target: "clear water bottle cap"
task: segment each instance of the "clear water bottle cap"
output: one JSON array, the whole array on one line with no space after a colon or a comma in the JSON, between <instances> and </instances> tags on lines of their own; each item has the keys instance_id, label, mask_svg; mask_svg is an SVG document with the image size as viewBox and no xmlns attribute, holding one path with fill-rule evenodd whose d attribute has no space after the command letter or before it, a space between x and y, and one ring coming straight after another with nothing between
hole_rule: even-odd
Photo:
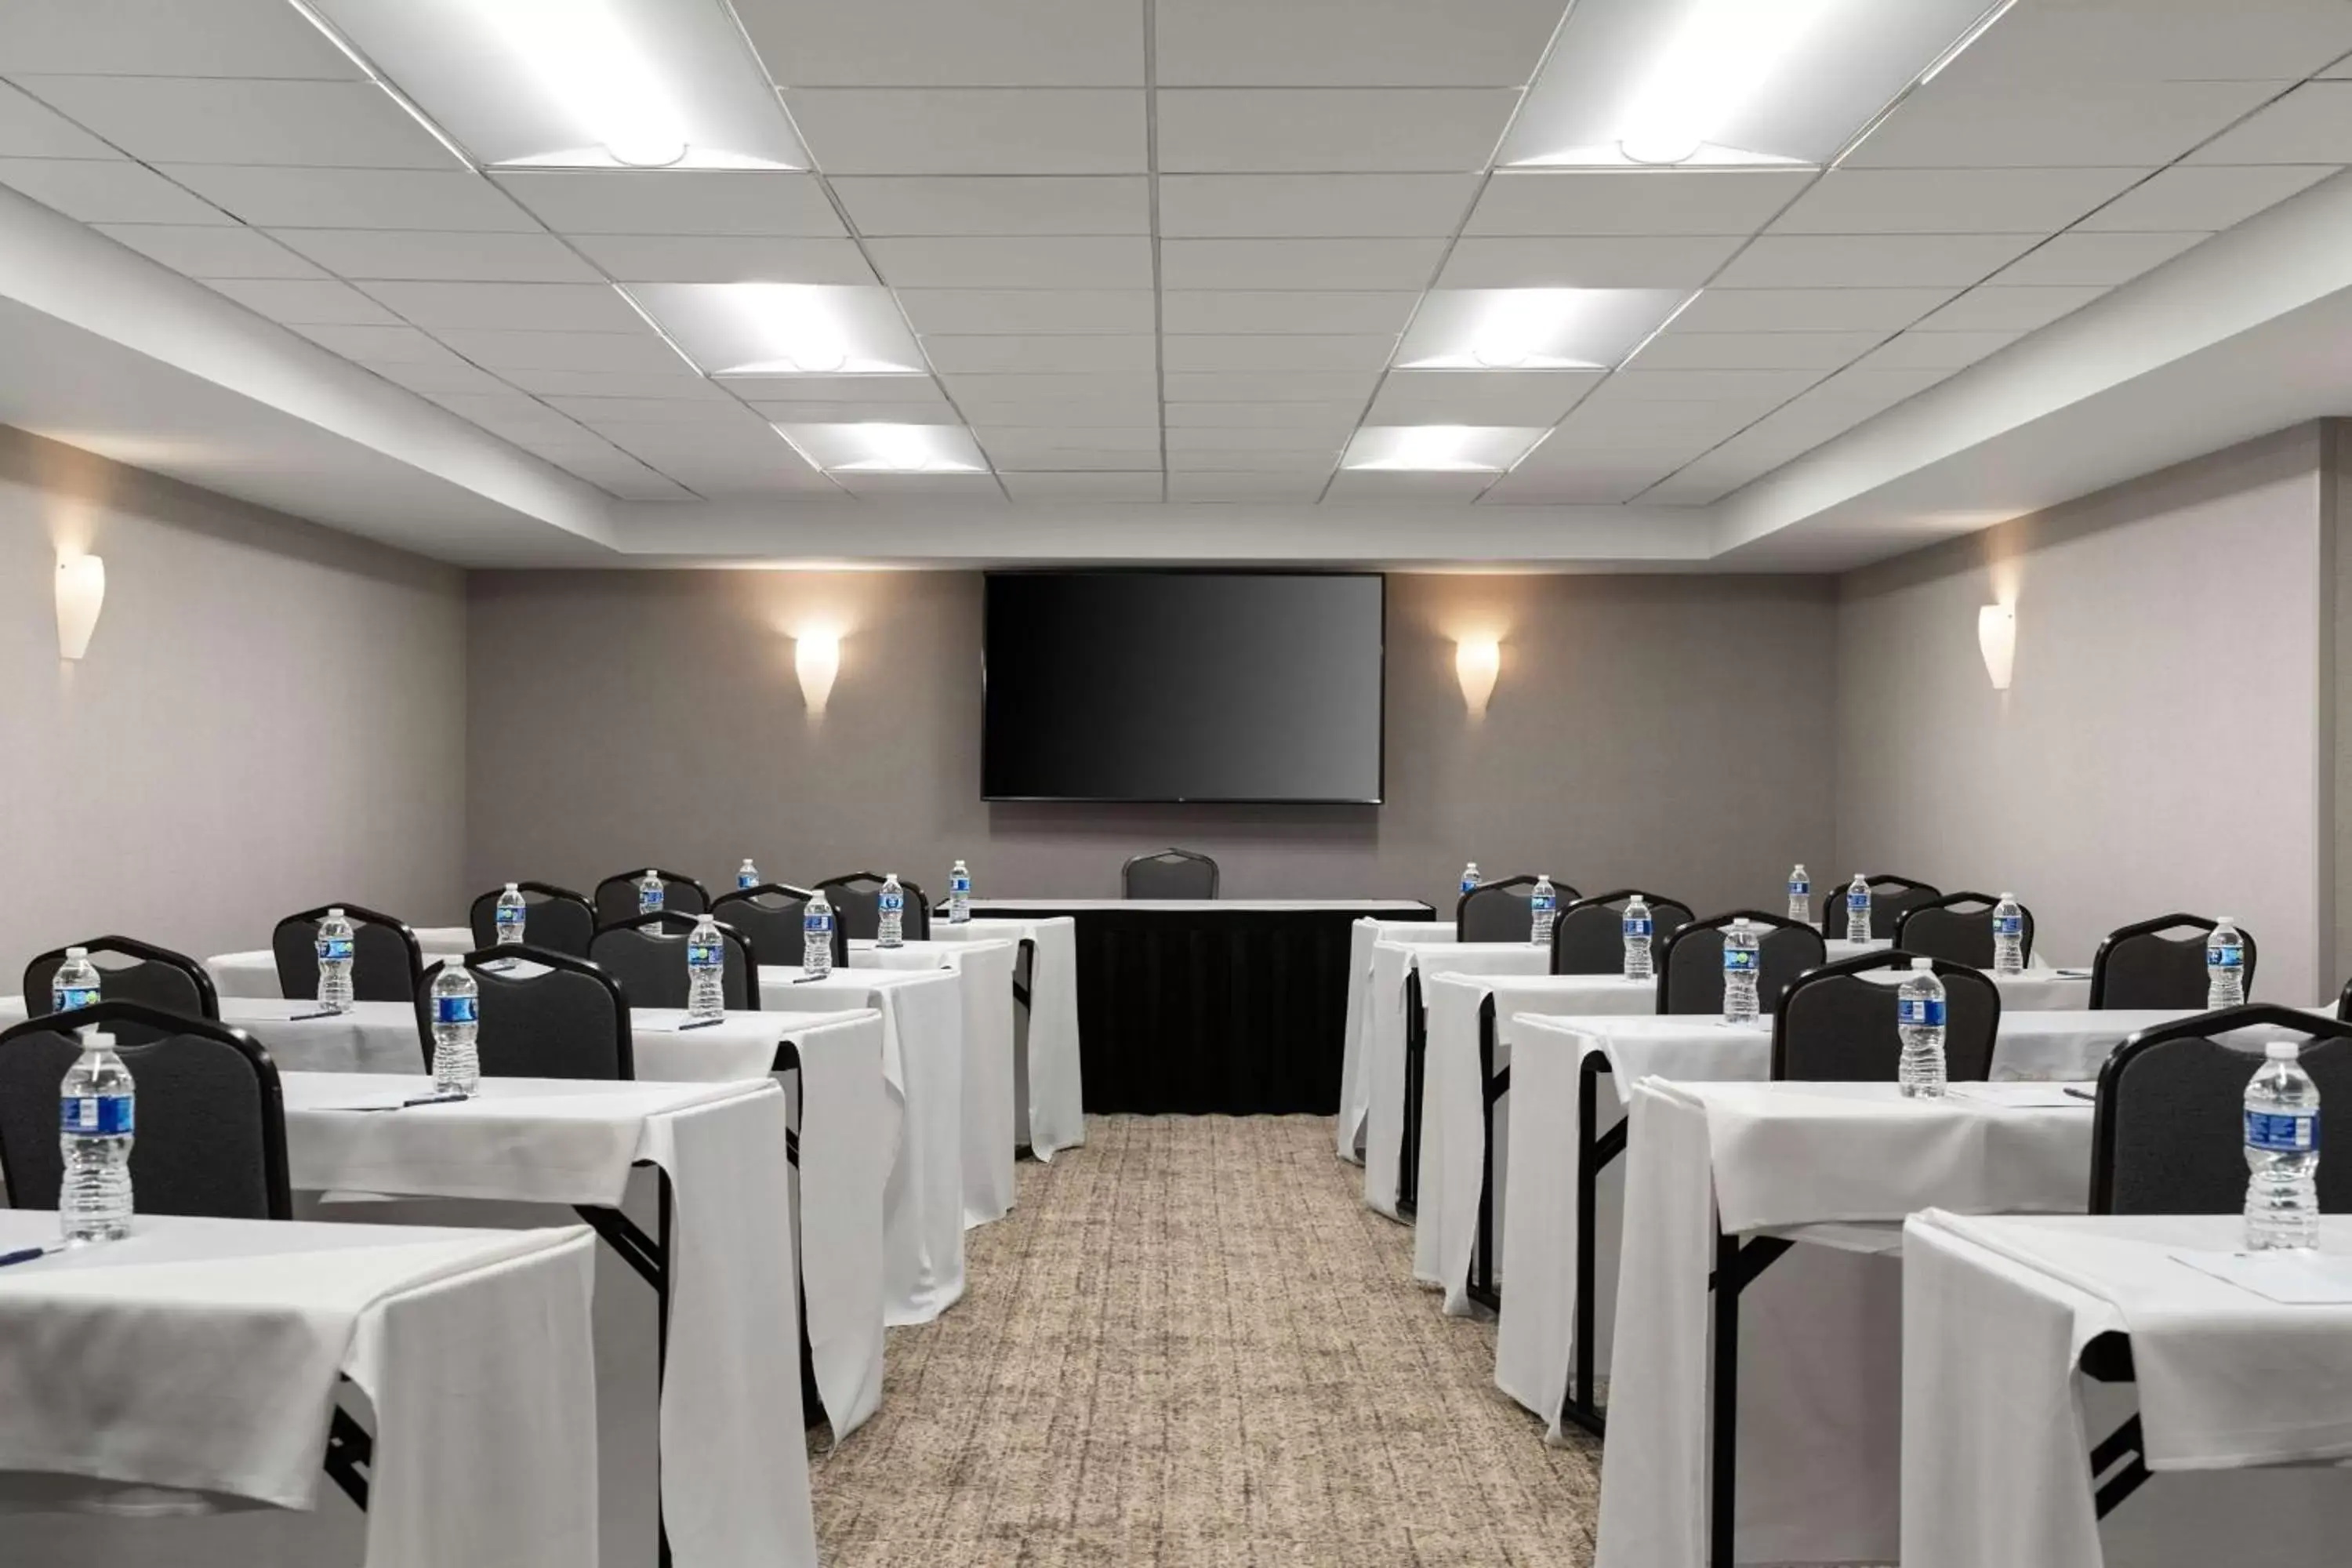
<instances>
[{"instance_id":1,"label":"clear water bottle cap","mask_svg":"<svg viewBox=\"0 0 2352 1568\"><path fill-rule=\"evenodd\" d=\"M1745 916L1736 918L1733 929L1745 931L1749 926L1750 922Z\"/></svg>"},{"instance_id":2,"label":"clear water bottle cap","mask_svg":"<svg viewBox=\"0 0 2352 1568\"><path fill-rule=\"evenodd\" d=\"M111 1050L115 1048L115 1037L111 1033L87 1027L82 1033L84 1049Z\"/></svg>"},{"instance_id":3,"label":"clear water bottle cap","mask_svg":"<svg viewBox=\"0 0 2352 1568\"><path fill-rule=\"evenodd\" d=\"M2234 926L2234 920L2231 916L2225 914L2220 917L2218 924L2221 926Z\"/></svg>"},{"instance_id":4,"label":"clear water bottle cap","mask_svg":"<svg viewBox=\"0 0 2352 1568\"><path fill-rule=\"evenodd\" d=\"M1931 971L1934 962L1932 958L1921 956L1913 958L1911 962L1911 968L1916 972Z\"/></svg>"},{"instance_id":5,"label":"clear water bottle cap","mask_svg":"<svg viewBox=\"0 0 2352 1568\"><path fill-rule=\"evenodd\" d=\"M509 881L505 884L505 891L511 893L519 891L519 886L517 882Z\"/></svg>"},{"instance_id":6,"label":"clear water bottle cap","mask_svg":"<svg viewBox=\"0 0 2352 1568\"><path fill-rule=\"evenodd\" d=\"M2301 1048L2300 1043L2293 1040L2273 1040L2265 1045L2265 1056L2269 1060L2292 1061L2298 1059Z\"/></svg>"},{"instance_id":7,"label":"clear water bottle cap","mask_svg":"<svg viewBox=\"0 0 2352 1568\"><path fill-rule=\"evenodd\" d=\"M66 949L66 956L69 959L79 959L87 957L87 948L79 946L72 946Z\"/></svg>"},{"instance_id":8,"label":"clear water bottle cap","mask_svg":"<svg viewBox=\"0 0 2352 1568\"><path fill-rule=\"evenodd\" d=\"M344 910L340 907L331 907L327 913L329 919L339 920L346 918Z\"/></svg>"},{"instance_id":9,"label":"clear water bottle cap","mask_svg":"<svg viewBox=\"0 0 2352 1568\"><path fill-rule=\"evenodd\" d=\"M2000 901L2006 902L2014 901L2015 896L2013 892L2003 891L2000 896Z\"/></svg>"},{"instance_id":10,"label":"clear water bottle cap","mask_svg":"<svg viewBox=\"0 0 2352 1568\"><path fill-rule=\"evenodd\" d=\"M643 874L645 879L658 879L658 871L655 868L648 868Z\"/></svg>"}]
</instances>

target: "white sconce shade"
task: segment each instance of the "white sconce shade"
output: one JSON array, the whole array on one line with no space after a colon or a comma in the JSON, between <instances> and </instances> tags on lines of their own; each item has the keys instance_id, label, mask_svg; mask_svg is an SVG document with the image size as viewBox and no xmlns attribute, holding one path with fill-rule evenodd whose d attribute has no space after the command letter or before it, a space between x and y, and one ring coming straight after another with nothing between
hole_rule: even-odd
<instances>
[{"instance_id":1,"label":"white sconce shade","mask_svg":"<svg viewBox=\"0 0 2352 1568\"><path fill-rule=\"evenodd\" d=\"M1980 651L1992 686L1996 690L2007 692L2011 683L2016 636L2016 623L2014 606L1993 604L1979 609L1978 633Z\"/></svg>"},{"instance_id":2,"label":"white sconce shade","mask_svg":"<svg viewBox=\"0 0 2352 1568\"><path fill-rule=\"evenodd\" d=\"M105 575L102 559L92 554L59 560L56 586L56 605L60 658L70 661L82 659L100 616L105 593Z\"/></svg>"},{"instance_id":3,"label":"white sconce shade","mask_svg":"<svg viewBox=\"0 0 2352 1568\"><path fill-rule=\"evenodd\" d=\"M796 637L794 661L796 673L809 713L820 716L824 710L838 672L840 657L839 638L835 635L814 633Z\"/></svg>"},{"instance_id":4,"label":"white sconce shade","mask_svg":"<svg viewBox=\"0 0 2352 1568\"><path fill-rule=\"evenodd\" d=\"M1474 717L1481 717L1486 711L1499 671L1499 645L1496 639L1465 639L1456 645L1455 669L1468 711Z\"/></svg>"}]
</instances>

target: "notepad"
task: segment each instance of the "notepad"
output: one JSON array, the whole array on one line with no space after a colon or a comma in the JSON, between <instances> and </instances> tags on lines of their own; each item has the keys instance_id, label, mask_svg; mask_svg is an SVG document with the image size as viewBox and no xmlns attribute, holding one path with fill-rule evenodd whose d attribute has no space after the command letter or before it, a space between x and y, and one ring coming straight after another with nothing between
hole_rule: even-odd
<instances>
[{"instance_id":1,"label":"notepad","mask_svg":"<svg viewBox=\"0 0 2352 1568\"><path fill-rule=\"evenodd\" d=\"M2269 1251L2246 1253L2217 1252L2177 1252L2170 1255L2178 1262L2273 1301L2286 1305L2352 1305L2352 1255L2317 1252Z\"/></svg>"}]
</instances>

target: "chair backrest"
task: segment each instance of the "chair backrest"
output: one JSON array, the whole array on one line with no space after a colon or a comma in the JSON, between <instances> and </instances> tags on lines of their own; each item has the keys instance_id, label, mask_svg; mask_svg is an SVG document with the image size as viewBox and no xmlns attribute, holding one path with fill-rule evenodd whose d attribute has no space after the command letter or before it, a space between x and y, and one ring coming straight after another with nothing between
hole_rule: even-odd
<instances>
[{"instance_id":1,"label":"chair backrest","mask_svg":"<svg viewBox=\"0 0 2352 1568\"><path fill-rule=\"evenodd\" d=\"M1639 889L1626 889L1573 900L1559 910L1552 933L1549 971L1553 974L1621 973L1623 963L1622 910L1638 893L1652 908L1654 956L1662 939L1693 918L1690 909L1679 900Z\"/></svg>"},{"instance_id":2,"label":"chair backrest","mask_svg":"<svg viewBox=\"0 0 2352 1568\"><path fill-rule=\"evenodd\" d=\"M1901 1047L1897 1017L1899 973L1886 984L1865 977L1878 971L1908 972L1916 954L1895 949L1873 952L1820 967L1801 975L1782 991L1776 1007L1771 1056L1771 1078L1792 1080L1882 1082L1897 1080ZM1989 974L1967 965L1934 959L1931 966L1947 988L1946 1065L1949 1081L1981 1081L1989 1077L2000 1013L2000 994Z\"/></svg>"},{"instance_id":3,"label":"chair backrest","mask_svg":"<svg viewBox=\"0 0 2352 1568\"><path fill-rule=\"evenodd\" d=\"M1875 940L1892 940L1901 919L1914 908L1941 897L1939 889L1931 885L1895 874L1875 874L1864 877L1872 892L1871 935ZM1832 889L1830 901L1822 911L1826 918L1824 935L1832 939L1843 939L1846 931L1845 898L1847 883L1840 883Z\"/></svg>"},{"instance_id":4,"label":"chair backrest","mask_svg":"<svg viewBox=\"0 0 2352 1568\"><path fill-rule=\"evenodd\" d=\"M1456 900L1455 941L1464 942L1527 942L1531 931L1529 901L1538 879L1536 875L1519 875L1486 881ZM1555 894L1560 908L1574 903L1580 896L1572 886L1556 880Z\"/></svg>"},{"instance_id":5,"label":"chair backrest","mask_svg":"<svg viewBox=\"0 0 2352 1568\"><path fill-rule=\"evenodd\" d=\"M657 868L641 867L605 878L597 883L591 897L596 924L600 927L637 915L637 883L648 868L654 869L664 883L665 910L694 914L707 910L710 898L703 885L695 879Z\"/></svg>"},{"instance_id":6,"label":"chair backrest","mask_svg":"<svg viewBox=\"0 0 2352 1568\"><path fill-rule=\"evenodd\" d=\"M9 1204L23 1208L56 1208L62 1183L58 1103L62 1079L82 1050L76 1028L88 1026L116 1036L117 1052L134 1081L137 1103L131 1171L136 1209L140 1214L283 1220L292 1218L282 1097L278 1070L266 1050L242 1031L207 1019L177 1016L138 1002L115 1000L70 1014L34 1018L0 1033L0 1173ZM143 1039L129 1044L125 1026L136 1026Z\"/></svg>"},{"instance_id":7,"label":"chair backrest","mask_svg":"<svg viewBox=\"0 0 2352 1568\"><path fill-rule=\"evenodd\" d=\"M2103 941L2093 961L2088 1005L2094 1009L2202 1010L2209 995L2205 942L2219 921L2198 915L2178 912L2116 929ZM2258 947L2252 932L2240 928L2243 947L2242 984L2246 998L2252 999Z\"/></svg>"},{"instance_id":8,"label":"chair backrest","mask_svg":"<svg viewBox=\"0 0 2352 1568\"><path fill-rule=\"evenodd\" d=\"M123 936L106 934L79 943L100 973L100 999L138 1001L176 1016L218 1019L220 1006L213 980L199 962L175 952ZM37 1016L50 1010L54 976L66 959L66 948L39 954L28 963L23 977L23 993L27 1012ZM142 1026L127 1019L117 1032L118 1043L133 1043L146 1038Z\"/></svg>"},{"instance_id":9,"label":"chair backrest","mask_svg":"<svg viewBox=\"0 0 2352 1568\"><path fill-rule=\"evenodd\" d=\"M873 940L878 933L879 894L886 877L871 871L861 871L824 879L814 886L824 890L835 911L835 927L843 942L850 939ZM902 879L900 885L904 899L901 936L906 941L929 940L929 903L919 884ZM797 954L797 945L787 951Z\"/></svg>"},{"instance_id":10,"label":"chair backrest","mask_svg":"<svg viewBox=\"0 0 2352 1568\"><path fill-rule=\"evenodd\" d=\"M1998 896L1962 890L1911 906L1898 919L1893 939L1895 945L1911 952L1988 970L1994 965L1993 912L1998 904ZM2021 904L2024 956L2030 963L2033 950L2035 921L2031 909Z\"/></svg>"},{"instance_id":11,"label":"chair backrest","mask_svg":"<svg viewBox=\"0 0 2352 1568\"><path fill-rule=\"evenodd\" d=\"M416 994L419 1038L428 1073L433 1061L431 987L449 963L462 963L477 982L479 1071L486 1076L549 1079L634 1079L633 1036L626 993L619 982L587 959L528 946L487 948L436 964L424 977Z\"/></svg>"},{"instance_id":12,"label":"chair backrest","mask_svg":"<svg viewBox=\"0 0 2352 1568\"><path fill-rule=\"evenodd\" d=\"M1218 897L1220 875L1217 862L1206 854L1172 847L1133 857L1124 862L1121 871L1123 897L1131 900L1213 900Z\"/></svg>"},{"instance_id":13,"label":"chair backrest","mask_svg":"<svg viewBox=\"0 0 2352 1568\"><path fill-rule=\"evenodd\" d=\"M2273 1038L2282 1030L2309 1038L2300 1060L2326 1103L2352 1103L2352 1025L2272 1005L2252 1004L2201 1015L2142 1031L2115 1049L2101 1069L2095 1116L2090 1212L2095 1214L2218 1215L2242 1211L2248 1183L2243 1138L2242 1100L2248 1082L2264 1059L2260 1046L2236 1048L2219 1038L2235 1029L2262 1026ZM2352 1206L2352 1161L2322 1159L2317 1178L2321 1210L2336 1214Z\"/></svg>"},{"instance_id":14,"label":"chair backrest","mask_svg":"<svg viewBox=\"0 0 2352 1568\"><path fill-rule=\"evenodd\" d=\"M396 918L350 903L320 907L286 917L274 928L271 945L283 996L296 1000L315 996L318 984L317 930L331 908L341 908L352 925L354 937L353 989L355 1000L408 1002L424 968L421 951L412 929Z\"/></svg>"},{"instance_id":15,"label":"chair backrest","mask_svg":"<svg viewBox=\"0 0 2352 1568\"><path fill-rule=\"evenodd\" d=\"M1666 942L1654 962L1658 983L1657 1009L1662 1014L1720 1014L1723 1005L1722 953L1725 930L1742 917L1759 930L1759 1005L1767 1012L1773 1011L1783 990L1801 974L1825 963L1825 941L1815 926L1750 909L1684 923Z\"/></svg>"},{"instance_id":16,"label":"chair backrest","mask_svg":"<svg viewBox=\"0 0 2352 1568\"><path fill-rule=\"evenodd\" d=\"M813 889L774 882L723 892L712 901L712 914L744 933L755 950L773 963L798 963L803 952L803 915ZM837 969L849 965L849 932L836 912L833 935L833 963Z\"/></svg>"},{"instance_id":17,"label":"chair backrest","mask_svg":"<svg viewBox=\"0 0 2352 1568\"><path fill-rule=\"evenodd\" d=\"M547 951L583 957L598 921L593 906L586 897L572 889L540 881L522 881L516 885L525 902L525 944ZM472 939L478 949L497 944L496 907L505 889L501 887L477 896L470 908L468 921Z\"/></svg>"},{"instance_id":18,"label":"chair backrest","mask_svg":"<svg viewBox=\"0 0 2352 1568\"><path fill-rule=\"evenodd\" d=\"M687 963L687 939L700 917L669 910L658 916L601 926L591 941L589 959L618 983L631 1006L681 1008L687 1006L690 989ZM716 922L727 951L722 980L722 1000L729 1010L756 1011L760 1005L756 949L740 931L723 922Z\"/></svg>"}]
</instances>

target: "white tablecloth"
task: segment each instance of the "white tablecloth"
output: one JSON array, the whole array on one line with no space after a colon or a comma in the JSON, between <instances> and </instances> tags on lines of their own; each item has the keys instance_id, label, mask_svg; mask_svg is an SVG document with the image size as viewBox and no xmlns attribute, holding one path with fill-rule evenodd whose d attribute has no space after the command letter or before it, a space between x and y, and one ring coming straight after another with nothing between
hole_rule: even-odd
<instances>
[{"instance_id":1,"label":"white tablecloth","mask_svg":"<svg viewBox=\"0 0 2352 1568\"><path fill-rule=\"evenodd\" d=\"M1455 928L1452 922L1387 921L1366 917L1352 922L1344 1031L1342 1085L1337 1132L1337 1151L1343 1160L1361 1163L1369 1092L1365 1063L1374 944L1385 939L1402 943L1454 942Z\"/></svg>"},{"instance_id":2,"label":"white tablecloth","mask_svg":"<svg viewBox=\"0 0 2352 1568\"><path fill-rule=\"evenodd\" d=\"M1017 899L973 899L975 915L1033 914L1045 912L1097 910L1195 912L1223 910L1258 912L1352 910L1376 914L1428 910L1428 904L1410 900L1348 899L1267 900L1134 900L1116 898Z\"/></svg>"},{"instance_id":3,"label":"white tablecloth","mask_svg":"<svg viewBox=\"0 0 2352 1568\"><path fill-rule=\"evenodd\" d=\"M267 948L215 955L203 961L221 997L281 998L283 994L273 952ZM425 964L429 967L443 958L461 956L475 950L469 927L413 927Z\"/></svg>"},{"instance_id":4,"label":"white tablecloth","mask_svg":"<svg viewBox=\"0 0 2352 1568\"><path fill-rule=\"evenodd\" d=\"M960 975L963 1001L962 1121L961 1148L963 1224L968 1228L999 1220L1011 1211L1015 1198L1015 1013L1013 988L1018 948L1012 941L968 939L961 941L908 942L885 949L871 942L852 942L851 968L912 971L949 969Z\"/></svg>"},{"instance_id":5,"label":"white tablecloth","mask_svg":"<svg viewBox=\"0 0 2352 1568\"><path fill-rule=\"evenodd\" d=\"M0 1289L0 1470L8 1510L95 1502L125 1485L179 1489L316 1513L131 1519L47 1513L0 1521L0 1555L17 1564L316 1564L320 1545L365 1531L365 1568L573 1568L596 1563L594 1374L590 1336L592 1238L587 1230L464 1231L142 1216L129 1239L10 1267ZM362 1523L320 1470L339 1374L348 1376L373 1406L371 1505ZM58 1222L51 1211L0 1210L0 1250L54 1240Z\"/></svg>"},{"instance_id":6,"label":"white tablecloth","mask_svg":"<svg viewBox=\"0 0 2352 1568\"><path fill-rule=\"evenodd\" d=\"M1672 1084L1649 1077L1632 1086L1623 1242L1595 1568L1697 1568L1707 1560L1712 1293L1718 1220L1724 1233L1792 1232L1806 1241L1769 1268L1742 1296L1736 1558L1746 1563L1890 1563L1897 1552L1900 1285L1897 1221L1927 1206L1991 1212L2080 1212L2087 1194L2092 1107L2039 1085L1979 1086L1934 1100L1905 1100L1893 1084L1731 1083ZM1990 1103L1985 1097L2025 1094L2057 1102L2046 1108Z\"/></svg>"},{"instance_id":7,"label":"white tablecloth","mask_svg":"<svg viewBox=\"0 0 2352 1568\"><path fill-rule=\"evenodd\" d=\"M2243 1245L2240 1216L1969 1218L1930 1210L1906 1226L1902 1560L1908 1568L2098 1568L2112 1547L2117 1563L2232 1563L2269 1568L2341 1562L2352 1534L2352 1476L2337 1466L2352 1452L2352 1305L2282 1305L2177 1261L2178 1252L2230 1252ZM2151 1478L2102 1523L2096 1520L2086 1456L2136 1405ZM2136 1383L2110 1388L2075 1376L2081 1348L2108 1331L2130 1334ZM2323 1247L2352 1254L2352 1216L2322 1220ZM2250 1470L2249 1467L2333 1460L2316 1468Z\"/></svg>"},{"instance_id":8,"label":"white tablecloth","mask_svg":"<svg viewBox=\"0 0 2352 1568\"><path fill-rule=\"evenodd\" d=\"M999 940L1030 943L1029 1005L1016 1014L1015 1147L1027 1147L1043 1162L1062 1150L1082 1146L1085 1141L1082 1067L1076 996L1075 920L1066 917L973 919L958 927L936 913L930 931L935 942Z\"/></svg>"},{"instance_id":9,"label":"white tablecloth","mask_svg":"<svg viewBox=\"0 0 2352 1568\"><path fill-rule=\"evenodd\" d=\"M962 1157L962 981L951 971L836 970L821 980L808 980L798 967L761 966L761 1006L769 1015L868 1006L882 1014L884 1079L903 1115L903 1130L884 1192L885 1321L892 1327L928 1322L960 1300L964 1290Z\"/></svg>"}]
</instances>

